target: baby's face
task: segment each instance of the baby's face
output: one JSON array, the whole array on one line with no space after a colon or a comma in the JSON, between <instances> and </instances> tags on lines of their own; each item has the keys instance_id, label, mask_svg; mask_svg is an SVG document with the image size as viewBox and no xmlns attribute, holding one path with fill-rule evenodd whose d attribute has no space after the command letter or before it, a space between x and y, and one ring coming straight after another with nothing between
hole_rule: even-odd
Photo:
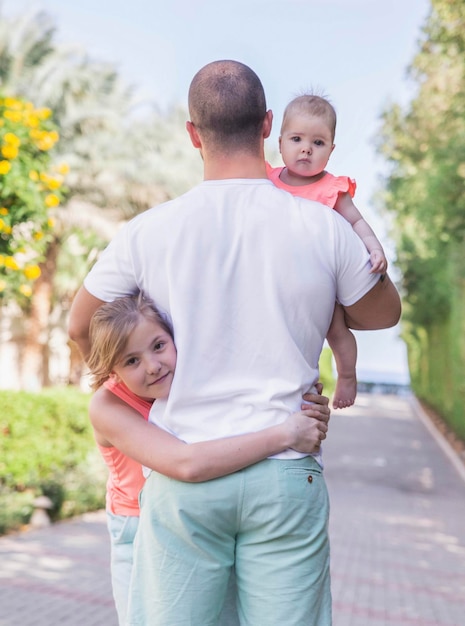
<instances>
[{"instance_id":1,"label":"baby's face","mask_svg":"<svg viewBox=\"0 0 465 626\"><path fill-rule=\"evenodd\" d=\"M324 118L297 112L288 117L282 131L279 141L280 152L289 174L297 179L313 177L321 173L325 168L334 147L331 130Z\"/></svg>"}]
</instances>

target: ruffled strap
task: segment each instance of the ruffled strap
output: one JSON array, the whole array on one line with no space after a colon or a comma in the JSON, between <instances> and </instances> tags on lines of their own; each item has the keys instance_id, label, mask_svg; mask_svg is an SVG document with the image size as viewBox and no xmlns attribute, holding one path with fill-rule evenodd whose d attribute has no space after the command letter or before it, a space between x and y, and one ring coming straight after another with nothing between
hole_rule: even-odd
<instances>
[{"instance_id":1,"label":"ruffled strap","mask_svg":"<svg viewBox=\"0 0 465 626\"><path fill-rule=\"evenodd\" d=\"M114 378L110 378L104 383L104 387L137 411L148 421L150 410L153 402L142 398L133 393L121 380L117 382Z\"/></svg>"},{"instance_id":2,"label":"ruffled strap","mask_svg":"<svg viewBox=\"0 0 465 626\"><path fill-rule=\"evenodd\" d=\"M288 185L282 181L279 177L284 167L273 168L269 163L266 163L266 170L268 178L279 188L289 192L295 196L300 197L319 202L331 208L334 208L340 194L345 193L349 193L351 197L354 197L356 189L356 181L346 176L335 176L327 172L321 179L314 183L301 186L294 186Z\"/></svg>"},{"instance_id":3,"label":"ruffled strap","mask_svg":"<svg viewBox=\"0 0 465 626\"><path fill-rule=\"evenodd\" d=\"M353 199L356 189L356 181L346 176L334 176L328 173L314 186L319 188L314 190L318 195L318 197L312 198L332 208L334 208L340 194L348 192ZM311 187L312 185L307 186Z\"/></svg>"}]
</instances>

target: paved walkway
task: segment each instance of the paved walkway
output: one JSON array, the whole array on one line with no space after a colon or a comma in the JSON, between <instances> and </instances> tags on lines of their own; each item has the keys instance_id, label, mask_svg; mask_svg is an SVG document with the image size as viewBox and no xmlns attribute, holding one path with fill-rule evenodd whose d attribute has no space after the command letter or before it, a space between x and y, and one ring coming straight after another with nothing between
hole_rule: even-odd
<instances>
[{"instance_id":1,"label":"paved walkway","mask_svg":"<svg viewBox=\"0 0 465 626\"><path fill-rule=\"evenodd\" d=\"M446 445L425 426L424 417L414 399L394 396L374 396L361 394L351 409L333 412L329 437L325 445L326 474L331 498L332 575L335 626L465 626L465 471ZM48 528L0 538L0 626L116 626L109 576L109 547L104 513L98 512Z\"/></svg>"}]
</instances>

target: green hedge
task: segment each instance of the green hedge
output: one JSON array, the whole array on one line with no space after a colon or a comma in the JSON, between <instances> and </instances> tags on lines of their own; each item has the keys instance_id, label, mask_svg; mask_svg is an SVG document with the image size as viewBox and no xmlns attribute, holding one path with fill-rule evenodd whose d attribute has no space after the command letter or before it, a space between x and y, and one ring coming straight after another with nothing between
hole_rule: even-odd
<instances>
[{"instance_id":1,"label":"green hedge","mask_svg":"<svg viewBox=\"0 0 465 626\"><path fill-rule=\"evenodd\" d=\"M19 528L28 523L33 511L33 500L40 494L46 495L53 501L53 509L49 512L54 521L104 507L107 470L96 446L87 413L89 396L72 387L50 389L37 393L0 391L0 535ZM320 379L324 384L324 393L330 396L334 388L330 350L325 348L320 361Z\"/></svg>"},{"instance_id":2,"label":"green hedge","mask_svg":"<svg viewBox=\"0 0 465 626\"><path fill-rule=\"evenodd\" d=\"M333 357L332 352L329 347L325 346L322 351L319 362L320 380L323 384L323 394L331 398L333 394L335 389L336 381L333 374Z\"/></svg>"},{"instance_id":3,"label":"green hedge","mask_svg":"<svg viewBox=\"0 0 465 626\"><path fill-rule=\"evenodd\" d=\"M52 520L60 519L103 507L105 502L105 487L107 471L96 446L87 413L89 396L71 387L45 390L39 393L0 391L0 534L19 528L28 522L33 511L33 499L39 495L46 495L53 501Z\"/></svg>"}]
</instances>

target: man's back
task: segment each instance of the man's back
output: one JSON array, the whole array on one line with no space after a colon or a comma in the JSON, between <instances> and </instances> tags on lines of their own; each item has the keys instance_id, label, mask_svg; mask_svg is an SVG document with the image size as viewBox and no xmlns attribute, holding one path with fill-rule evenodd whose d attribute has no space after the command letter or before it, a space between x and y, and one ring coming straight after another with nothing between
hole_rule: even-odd
<instances>
[{"instance_id":1,"label":"man's back","mask_svg":"<svg viewBox=\"0 0 465 626\"><path fill-rule=\"evenodd\" d=\"M98 298L111 299L116 293L106 291L108 285L117 284L122 294L140 288L172 317L178 351L176 374L167 403L157 402L150 417L189 442L256 430L282 421L288 413L299 408L302 394L318 379L318 359L331 318L336 297L345 304L351 304L372 287L378 279L368 273L366 251L345 221L323 206L298 199L278 190L268 180L241 180L206 181L176 201L155 208L133 220L127 229L127 236L119 237L100 261L99 279L86 278L86 288Z\"/></svg>"}]
</instances>

